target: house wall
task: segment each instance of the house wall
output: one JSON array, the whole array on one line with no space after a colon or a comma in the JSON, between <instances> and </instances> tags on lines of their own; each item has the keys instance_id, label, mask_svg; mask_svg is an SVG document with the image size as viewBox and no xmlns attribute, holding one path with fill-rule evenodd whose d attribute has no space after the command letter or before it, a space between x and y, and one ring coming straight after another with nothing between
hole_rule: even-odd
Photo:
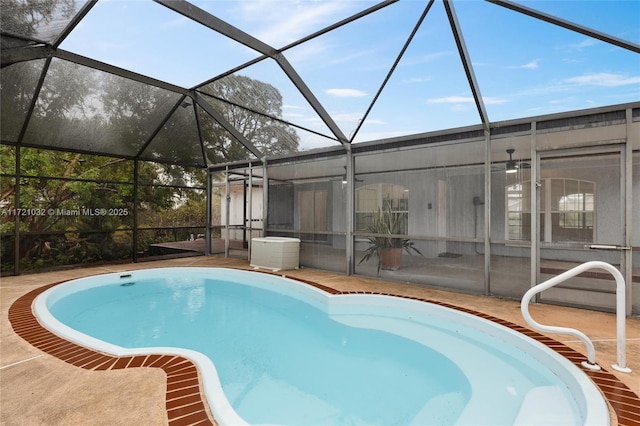
<instances>
[{"instance_id":1,"label":"house wall","mask_svg":"<svg viewBox=\"0 0 640 426\"><path fill-rule=\"evenodd\" d=\"M620 149L622 161L634 149L632 171L622 180L631 190L631 244L636 248L632 253L634 275L640 275L640 179L640 113L635 108L633 122L625 123L630 110L571 116L549 117L529 123L505 123L517 130L512 133L499 128L488 144L482 137L451 134L451 143L445 142L446 135L436 135L437 143L430 143L430 135L380 145L379 149L354 150L355 189L381 183L400 185L408 189L408 235L425 256L414 256L405 262L426 271L418 274L399 272L389 278L475 292L487 292L484 263L485 203L490 200L490 293L509 297L519 297L530 287L532 255L528 242L508 241L505 213L505 187L516 182L530 184L533 169L523 168L515 175L505 173L506 149L516 148L514 158L536 166L536 152L541 156L540 180L559 178L595 182L596 206L594 243L624 245L622 238L624 229L620 169L621 162L617 160L606 164L590 149L606 147ZM277 182L269 186L269 229L284 229L291 234L299 231L298 192L318 189L329 191L327 231L331 235L322 243L311 243L306 246L308 265L301 256L301 265L343 271L348 228L346 186L336 176L345 171L342 160L333 177L320 178L311 183L298 178L305 166L291 167L295 174L286 185ZM580 247L568 249L549 248L542 244L541 259L580 262L598 258L618 265L622 257L619 251L597 252ZM367 238L355 237L355 274L376 274L370 265L360 265L358 254L367 247ZM632 312L640 312L640 282L629 283ZM490 194L485 194L485 148L490 148ZM547 160L570 149L575 155L565 161ZM260 201L262 195L254 194Z\"/></svg>"}]
</instances>

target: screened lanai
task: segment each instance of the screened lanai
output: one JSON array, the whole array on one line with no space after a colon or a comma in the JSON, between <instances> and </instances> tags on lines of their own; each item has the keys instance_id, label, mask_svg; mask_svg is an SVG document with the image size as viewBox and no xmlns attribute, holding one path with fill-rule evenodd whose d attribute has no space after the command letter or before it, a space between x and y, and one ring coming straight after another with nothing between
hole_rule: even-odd
<instances>
[{"instance_id":1,"label":"screened lanai","mask_svg":"<svg viewBox=\"0 0 640 426\"><path fill-rule=\"evenodd\" d=\"M534 284L587 260L604 260L618 266L627 280L627 313L640 313L640 25L640 3L624 1L321 1L38 1L2 1L1 140L2 274L18 274L87 263L137 261L169 256L212 254L250 258L252 237L279 236L300 239L300 266L518 299ZM544 301L607 310L614 309L613 281L597 275L579 278L547 294ZM365 255L378 233L374 227L377 215L387 209L399 224L389 235L407 245L398 268L378 268L377 259Z\"/></svg>"}]
</instances>

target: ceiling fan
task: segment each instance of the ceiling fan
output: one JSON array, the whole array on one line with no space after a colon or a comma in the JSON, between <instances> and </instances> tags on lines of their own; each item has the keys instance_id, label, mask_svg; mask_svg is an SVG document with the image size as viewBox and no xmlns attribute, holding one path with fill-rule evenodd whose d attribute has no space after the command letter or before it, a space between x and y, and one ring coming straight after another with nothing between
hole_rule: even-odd
<instances>
[{"instance_id":1,"label":"ceiling fan","mask_svg":"<svg viewBox=\"0 0 640 426\"><path fill-rule=\"evenodd\" d=\"M514 160L512 156L516 150L512 148L510 148L505 151L509 154L509 159L506 163L506 166L504 170L507 174L516 173L519 169L531 168L530 164L525 162Z\"/></svg>"}]
</instances>

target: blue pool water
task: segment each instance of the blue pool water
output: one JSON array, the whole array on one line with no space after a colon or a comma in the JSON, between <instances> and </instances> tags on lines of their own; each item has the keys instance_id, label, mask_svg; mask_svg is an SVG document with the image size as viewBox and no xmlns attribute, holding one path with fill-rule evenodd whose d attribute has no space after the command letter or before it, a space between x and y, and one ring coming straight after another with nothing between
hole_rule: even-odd
<instances>
[{"instance_id":1,"label":"blue pool water","mask_svg":"<svg viewBox=\"0 0 640 426\"><path fill-rule=\"evenodd\" d=\"M68 290L53 288L45 303L54 320L79 333L126 350L141 348L184 348L204 355L213 364L210 387L223 392L206 392L216 418L223 425L227 411L234 412L228 423L311 425L481 424L546 424L553 418L567 424L582 424L593 417L593 402L580 393L585 385L579 376L557 371L562 361L552 357L551 367L544 364L543 349L514 342L513 332L495 331L483 322L479 331L468 316L424 303L382 296L329 296L314 288L293 281L254 272L207 268L170 268L94 277L72 282ZM232 408L217 410L221 399ZM541 408L553 414L540 414Z\"/></svg>"}]
</instances>

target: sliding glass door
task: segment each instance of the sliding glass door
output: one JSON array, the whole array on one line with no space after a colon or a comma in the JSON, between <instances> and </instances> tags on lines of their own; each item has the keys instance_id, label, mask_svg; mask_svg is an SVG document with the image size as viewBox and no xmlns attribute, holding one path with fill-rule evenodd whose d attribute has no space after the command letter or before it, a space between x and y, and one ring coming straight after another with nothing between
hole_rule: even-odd
<instances>
[{"instance_id":1,"label":"sliding glass door","mask_svg":"<svg viewBox=\"0 0 640 426\"><path fill-rule=\"evenodd\" d=\"M537 199L531 210L537 212L537 233L539 244L539 257L538 261L539 283L582 263L593 260L599 260L614 264L624 275L624 254L629 248L624 245L625 202L623 150L618 145L567 150L538 151L539 170L535 186ZM611 275L602 271L595 270L577 276L554 288L543 292L540 297L540 302L557 303L610 311L615 309L615 282ZM514 217L510 224L512 233L528 233L531 220L524 217L519 219Z\"/></svg>"}]
</instances>

